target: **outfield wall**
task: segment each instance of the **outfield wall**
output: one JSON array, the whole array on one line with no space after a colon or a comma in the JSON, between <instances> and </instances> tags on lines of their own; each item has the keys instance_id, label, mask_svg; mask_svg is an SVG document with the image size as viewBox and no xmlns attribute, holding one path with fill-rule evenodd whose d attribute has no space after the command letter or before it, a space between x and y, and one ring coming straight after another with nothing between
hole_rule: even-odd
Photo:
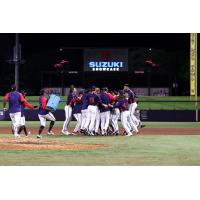
<instances>
[{"instance_id":1,"label":"outfield wall","mask_svg":"<svg viewBox=\"0 0 200 200\"><path fill-rule=\"evenodd\" d=\"M141 120L144 121L153 121L166 122L195 122L195 111L193 110L141 110ZM38 111L36 110L25 110L25 114L27 122L28 121L35 121L39 120L38 117ZM65 119L65 114L64 110L57 110L57 111L53 113L57 121L64 121ZM4 112L0 112L1 117L0 115L0 120L11 120L7 111L4 116L1 115ZM200 110L199 112L199 117L200 115Z\"/></svg>"}]
</instances>

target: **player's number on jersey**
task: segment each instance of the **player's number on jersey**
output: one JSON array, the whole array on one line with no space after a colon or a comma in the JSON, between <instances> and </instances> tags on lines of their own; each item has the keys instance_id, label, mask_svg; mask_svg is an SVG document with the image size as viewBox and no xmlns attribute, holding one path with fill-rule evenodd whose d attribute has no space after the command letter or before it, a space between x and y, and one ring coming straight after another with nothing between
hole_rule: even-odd
<instances>
[{"instance_id":1,"label":"player's number on jersey","mask_svg":"<svg viewBox=\"0 0 200 200\"><path fill-rule=\"evenodd\" d=\"M94 103L94 97L89 97L89 103L92 104Z\"/></svg>"}]
</instances>

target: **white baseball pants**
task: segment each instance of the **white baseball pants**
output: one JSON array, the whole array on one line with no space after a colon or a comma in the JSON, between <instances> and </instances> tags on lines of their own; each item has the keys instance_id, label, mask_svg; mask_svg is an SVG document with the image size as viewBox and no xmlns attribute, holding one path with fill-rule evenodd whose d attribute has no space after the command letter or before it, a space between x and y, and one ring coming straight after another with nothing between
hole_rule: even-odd
<instances>
[{"instance_id":1,"label":"white baseball pants","mask_svg":"<svg viewBox=\"0 0 200 200\"><path fill-rule=\"evenodd\" d=\"M25 119L25 116L22 116L20 122L20 126L25 126L25 121L26 123Z\"/></svg>"},{"instance_id":2,"label":"white baseball pants","mask_svg":"<svg viewBox=\"0 0 200 200\"><path fill-rule=\"evenodd\" d=\"M100 121L100 113L99 108L96 115L95 124L95 133L98 133L99 129Z\"/></svg>"},{"instance_id":3,"label":"white baseball pants","mask_svg":"<svg viewBox=\"0 0 200 200\"><path fill-rule=\"evenodd\" d=\"M98 108L97 106L89 105L88 108L88 114L86 122L84 127L86 130L87 128L89 132L92 132L95 128L95 121L98 109Z\"/></svg>"},{"instance_id":4,"label":"white baseball pants","mask_svg":"<svg viewBox=\"0 0 200 200\"><path fill-rule=\"evenodd\" d=\"M18 129L20 126L21 116L21 112L17 112L15 113L11 113L9 114L12 122L12 125L14 133L16 136L18 133Z\"/></svg>"},{"instance_id":5,"label":"white baseball pants","mask_svg":"<svg viewBox=\"0 0 200 200\"><path fill-rule=\"evenodd\" d=\"M101 125L101 129L102 133L105 133L107 130L109 125L110 117L110 111L108 111L100 113Z\"/></svg>"},{"instance_id":6,"label":"white baseball pants","mask_svg":"<svg viewBox=\"0 0 200 200\"><path fill-rule=\"evenodd\" d=\"M130 113L130 116L133 123L137 126L139 126L140 121L135 117L134 112L135 114L135 110L137 107L137 103L135 102L131 104L130 105L129 109Z\"/></svg>"},{"instance_id":7,"label":"white baseball pants","mask_svg":"<svg viewBox=\"0 0 200 200\"><path fill-rule=\"evenodd\" d=\"M45 128L46 124L46 120L55 121L56 121L55 117L54 116L51 112L47 113L49 114L43 115L38 114L39 119L42 127L43 125Z\"/></svg>"},{"instance_id":8,"label":"white baseball pants","mask_svg":"<svg viewBox=\"0 0 200 200\"><path fill-rule=\"evenodd\" d=\"M81 125L81 129L85 129L85 124L87 120L88 114L88 109L85 109L81 111L82 115L81 113L82 120Z\"/></svg>"},{"instance_id":9,"label":"white baseball pants","mask_svg":"<svg viewBox=\"0 0 200 200\"><path fill-rule=\"evenodd\" d=\"M81 113L78 113L74 114L74 116L77 121L77 123L75 127L74 132L80 131L82 119Z\"/></svg>"},{"instance_id":10,"label":"white baseball pants","mask_svg":"<svg viewBox=\"0 0 200 200\"><path fill-rule=\"evenodd\" d=\"M137 131L137 128L135 124L132 124L131 120L130 119L130 111L123 111L121 114L121 119L122 125L126 132L126 133L130 134L131 133L131 129L130 126L133 127L135 128L132 130Z\"/></svg>"},{"instance_id":11,"label":"white baseball pants","mask_svg":"<svg viewBox=\"0 0 200 200\"><path fill-rule=\"evenodd\" d=\"M72 107L68 105L66 105L64 109L65 111L65 120L63 125L63 129L62 129L64 132L67 131L68 126L71 119L72 113Z\"/></svg>"},{"instance_id":12,"label":"white baseball pants","mask_svg":"<svg viewBox=\"0 0 200 200\"><path fill-rule=\"evenodd\" d=\"M119 131L118 120L120 116L120 112L118 108L115 108L114 111L115 112L111 114L111 124L114 129L114 132Z\"/></svg>"}]
</instances>

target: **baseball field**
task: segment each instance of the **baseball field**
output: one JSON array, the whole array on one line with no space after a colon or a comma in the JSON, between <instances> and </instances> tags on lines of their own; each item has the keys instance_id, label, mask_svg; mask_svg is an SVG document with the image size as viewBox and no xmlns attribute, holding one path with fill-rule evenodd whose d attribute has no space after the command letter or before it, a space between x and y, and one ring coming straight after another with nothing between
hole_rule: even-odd
<instances>
[{"instance_id":1,"label":"baseball field","mask_svg":"<svg viewBox=\"0 0 200 200\"><path fill-rule=\"evenodd\" d=\"M0 165L7 166L25 166L29 165L34 166L60 166L64 165L67 166L71 165L82 166L94 166L99 165L103 166L114 165L121 165L119 166L130 165L134 166L141 165L149 166L176 165L190 165L188 166L200 165L200 123L182 122L177 123L171 122L145 122L146 127L141 129L139 134L131 137L119 136L65 136L60 134L61 127L63 122L57 122L54 131L56 135L48 136L45 130L42 139L36 139L36 134L39 126L39 122L27 122L27 128L32 132L28 139L22 134L21 138L17 139L13 139L10 129L10 122L0 121ZM75 124L75 123L71 121L70 125L71 131Z\"/></svg>"}]
</instances>

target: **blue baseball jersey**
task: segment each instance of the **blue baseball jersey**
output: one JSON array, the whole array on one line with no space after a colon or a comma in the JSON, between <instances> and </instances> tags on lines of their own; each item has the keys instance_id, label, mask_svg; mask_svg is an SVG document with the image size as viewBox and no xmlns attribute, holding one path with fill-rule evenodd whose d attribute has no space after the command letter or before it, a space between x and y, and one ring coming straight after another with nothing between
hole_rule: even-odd
<instances>
[{"instance_id":1,"label":"blue baseball jersey","mask_svg":"<svg viewBox=\"0 0 200 200\"><path fill-rule=\"evenodd\" d=\"M135 102L135 93L129 89L128 92L128 103L131 104Z\"/></svg>"},{"instance_id":2,"label":"blue baseball jersey","mask_svg":"<svg viewBox=\"0 0 200 200\"><path fill-rule=\"evenodd\" d=\"M74 104L73 110L72 113L74 114L81 113L83 103L81 99L80 101L76 101Z\"/></svg>"},{"instance_id":3,"label":"blue baseball jersey","mask_svg":"<svg viewBox=\"0 0 200 200\"><path fill-rule=\"evenodd\" d=\"M69 105L71 101L75 98L77 98L75 97L77 96L72 93L68 93L70 94L68 95L66 104Z\"/></svg>"},{"instance_id":4,"label":"blue baseball jersey","mask_svg":"<svg viewBox=\"0 0 200 200\"><path fill-rule=\"evenodd\" d=\"M24 100L24 99L21 93L20 93L16 91L12 91L14 92L7 93L4 98L5 101L8 101L9 105L9 112L12 113L21 112L21 104Z\"/></svg>"},{"instance_id":5,"label":"blue baseball jersey","mask_svg":"<svg viewBox=\"0 0 200 200\"><path fill-rule=\"evenodd\" d=\"M48 100L45 96L40 96L39 101L39 110L38 114L43 115L45 115L49 113L48 109L47 111L46 108L46 107Z\"/></svg>"},{"instance_id":6,"label":"blue baseball jersey","mask_svg":"<svg viewBox=\"0 0 200 200\"><path fill-rule=\"evenodd\" d=\"M88 93L87 97L88 105L98 106L97 105L99 104L100 100L98 96L94 93Z\"/></svg>"},{"instance_id":7,"label":"blue baseball jersey","mask_svg":"<svg viewBox=\"0 0 200 200\"><path fill-rule=\"evenodd\" d=\"M110 103L110 98L108 94L104 92L103 91L100 95L100 103L102 104L109 105ZM100 112L105 112L110 110L109 107L107 107L101 106L100 108Z\"/></svg>"},{"instance_id":8,"label":"blue baseball jersey","mask_svg":"<svg viewBox=\"0 0 200 200\"><path fill-rule=\"evenodd\" d=\"M121 99L123 100L118 100L115 105L115 108L119 108L120 112L121 112L125 111L129 109L129 104L127 99Z\"/></svg>"},{"instance_id":9,"label":"blue baseball jersey","mask_svg":"<svg viewBox=\"0 0 200 200\"><path fill-rule=\"evenodd\" d=\"M82 108L80 109L84 110L88 108L88 102L87 95L89 95L85 93L84 95L83 93L82 100Z\"/></svg>"}]
</instances>

